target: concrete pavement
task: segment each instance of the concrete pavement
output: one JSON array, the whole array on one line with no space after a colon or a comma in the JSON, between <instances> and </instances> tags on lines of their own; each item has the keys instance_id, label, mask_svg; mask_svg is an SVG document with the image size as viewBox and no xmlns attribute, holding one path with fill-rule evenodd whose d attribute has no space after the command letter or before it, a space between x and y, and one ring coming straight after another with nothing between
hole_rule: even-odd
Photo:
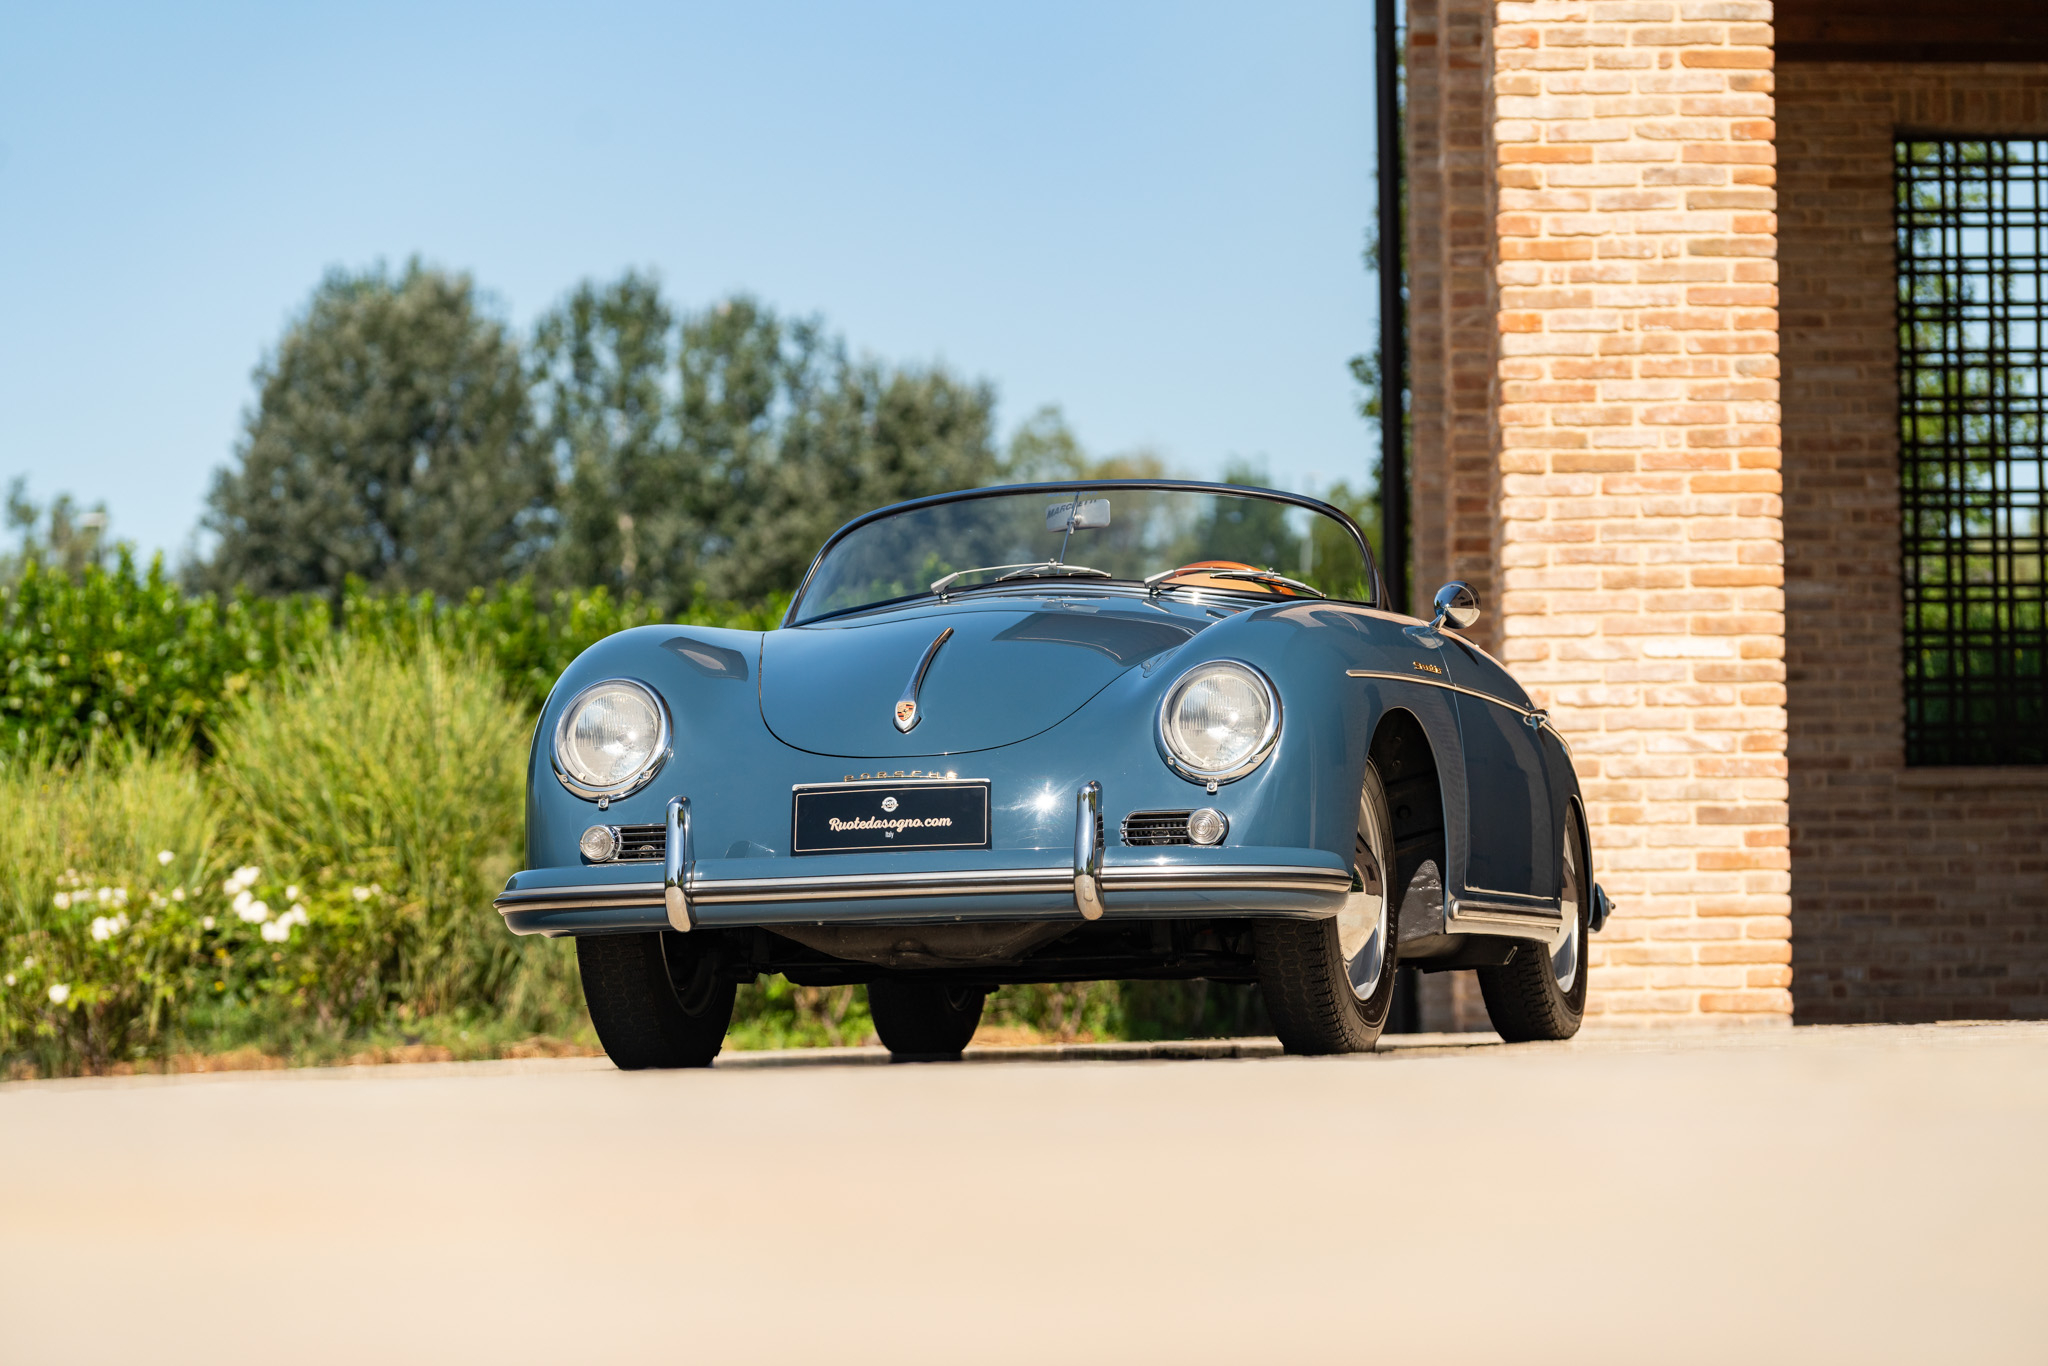
<instances>
[{"instance_id":1,"label":"concrete pavement","mask_svg":"<svg viewBox=\"0 0 2048 1366\"><path fill-rule=\"evenodd\" d=\"M1425 1362L2025 1361L2048 1360L2048 1024L1604 1037L1517 1049L1440 1035L1351 1060L1232 1056L1134 1057L1116 1049L983 1065L864 1066L858 1049L808 1059L738 1055L707 1073L625 1075L594 1059L0 1084L0 1361L245 1361L1247 1362L1410 1358Z\"/></svg>"}]
</instances>

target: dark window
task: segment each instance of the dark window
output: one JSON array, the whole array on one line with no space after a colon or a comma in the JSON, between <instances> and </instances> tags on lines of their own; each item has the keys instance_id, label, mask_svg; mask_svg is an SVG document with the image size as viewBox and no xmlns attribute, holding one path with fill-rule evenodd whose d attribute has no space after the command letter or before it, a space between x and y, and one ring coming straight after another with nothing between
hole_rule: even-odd
<instances>
[{"instance_id":1,"label":"dark window","mask_svg":"<svg viewBox=\"0 0 2048 1366\"><path fill-rule=\"evenodd\" d=\"M1901 140L1896 146L1906 758L1908 765L2048 764L2048 681L2044 681L2044 473L2048 473L2048 448L2044 448L2044 308L2048 308L2048 139Z\"/></svg>"}]
</instances>

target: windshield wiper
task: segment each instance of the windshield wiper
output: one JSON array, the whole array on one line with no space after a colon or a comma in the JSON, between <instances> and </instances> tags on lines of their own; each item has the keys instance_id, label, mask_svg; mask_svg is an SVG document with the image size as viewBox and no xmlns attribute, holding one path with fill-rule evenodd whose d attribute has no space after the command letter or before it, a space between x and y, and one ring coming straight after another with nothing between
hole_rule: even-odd
<instances>
[{"instance_id":1,"label":"windshield wiper","mask_svg":"<svg viewBox=\"0 0 2048 1366\"><path fill-rule=\"evenodd\" d=\"M1001 570L1012 571L1000 574L988 584L968 585L971 589L993 584L1029 578L1113 578L1108 572L1086 566L1047 561L977 567L953 572L933 582L929 589L944 601L947 589L964 576L977 573L990 573Z\"/></svg>"},{"instance_id":2,"label":"windshield wiper","mask_svg":"<svg viewBox=\"0 0 2048 1366\"><path fill-rule=\"evenodd\" d=\"M1310 585L1268 570L1209 568L1198 566L1184 566L1147 577L1144 582L1148 592L1156 595L1161 589L1174 585L1171 581L1181 575L1201 575L1212 579L1243 580L1282 587L1323 600L1327 595Z\"/></svg>"}]
</instances>

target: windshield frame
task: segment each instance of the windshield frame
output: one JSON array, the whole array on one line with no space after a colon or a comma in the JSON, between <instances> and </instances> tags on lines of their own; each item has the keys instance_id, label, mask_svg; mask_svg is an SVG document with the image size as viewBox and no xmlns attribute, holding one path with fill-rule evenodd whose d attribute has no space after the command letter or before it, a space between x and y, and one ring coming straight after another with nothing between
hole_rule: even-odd
<instances>
[{"instance_id":1,"label":"windshield frame","mask_svg":"<svg viewBox=\"0 0 2048 1366\"><path fill-rule=\"evenodd\" d=\"M1388 611L1386 589L1371 547L1357 523L1339 508L1312 497L1261 487L1178 479L1112 479L1095 481L1046 481L963 490L923 497L878 508L845 523L826 540L811 562L779 625L784 628L800 624L798 612L822 561L842 539L862 527L891 516L933 506L988 497L1126 490L1139 490L1251 497L1298 507L1332 518L1350 532L1364 557L1374 600L1357 604ZM833 610L800 620L813 622L937 596L927 590L902 597ZM1107 579L1095 583L1134 583L1139 581Z\"/></svg>"}]
</instances>

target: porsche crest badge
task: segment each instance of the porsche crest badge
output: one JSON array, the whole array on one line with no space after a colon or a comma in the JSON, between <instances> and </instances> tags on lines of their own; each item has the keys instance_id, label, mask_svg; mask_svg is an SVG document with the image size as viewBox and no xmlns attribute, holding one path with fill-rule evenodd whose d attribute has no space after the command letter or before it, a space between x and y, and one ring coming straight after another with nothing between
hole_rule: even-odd
<instances>
[{"instance_id":1,"label":"porsche crest badge","mask_svg":"<svg viewBox=\"0 0 2048 1366\"><path fill-rule=\"evenodd\" d=\"M900 731L907 731L914 725L917 718L918 704L914 699L904 699L897 703L895 709L895 724Z\"/></svg>"}]
</instances>

